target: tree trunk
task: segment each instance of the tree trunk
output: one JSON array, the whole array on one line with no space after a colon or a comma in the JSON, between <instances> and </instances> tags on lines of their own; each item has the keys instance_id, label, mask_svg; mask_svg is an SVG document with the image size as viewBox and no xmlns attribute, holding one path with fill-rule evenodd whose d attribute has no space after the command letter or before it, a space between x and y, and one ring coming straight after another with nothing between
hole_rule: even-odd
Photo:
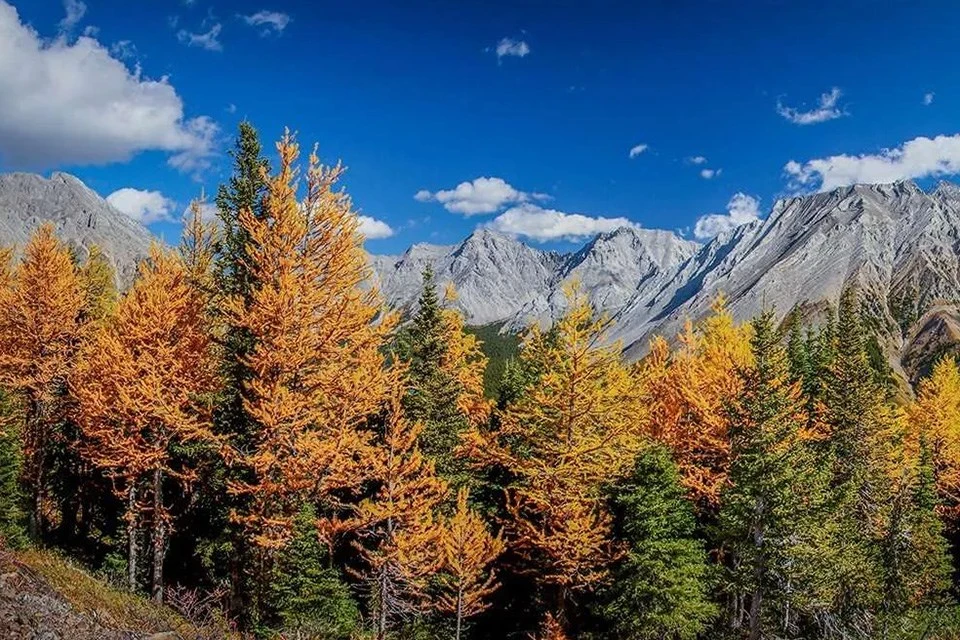
<instances>
[{"instance_id":1,"label":"tree trunk","mask_svg":"<svg viewBox=\"0 0 960 640\"><path fill-rule=\"evenodd\" d=\"M381 567L380 572L379 587L380 591L379 598L379 610L377 613L377 640L385 640L387 627L387 596L386 592L388 588L387 584L388 580L385 567Z\"/></svg>"},{"instance_id":2,"label":"tree trunk","mask_svg":"<svg viewBox=\"0 0 960 640\"><path fill-rule=\"evenodd\" d=\"M463 612L463 590L462 585L458 586L456 621L456 631L455 640L460 640L461 635Z\"/></svg>"},{"instance_id":3,"label":"tree trunk","mask_svg":"<svg viewBox=\"0 0 960 640\"><path fill-rule=\"evenodd\" d=\"M127 525L128 545L128 582L129 588L132 592L136 592L138 587L137 582L138 555L137 524L136 487L136 480L132 478L128 492L128 521Z\"/></svg>"},{"instance_id":4,"label":"tree trunk","mask_svg":"<svg viewBox=\"0 0 960 640\"><path fill-rule=\"evenodd\" d=\"M153 567L152 586L152 599L158 603L163 601L163 565L165 553L166 537L166 524L164 520L162 497L162 472L156 468L153 477L154 504L152 542Z\"/></svg>"}]
</instances>

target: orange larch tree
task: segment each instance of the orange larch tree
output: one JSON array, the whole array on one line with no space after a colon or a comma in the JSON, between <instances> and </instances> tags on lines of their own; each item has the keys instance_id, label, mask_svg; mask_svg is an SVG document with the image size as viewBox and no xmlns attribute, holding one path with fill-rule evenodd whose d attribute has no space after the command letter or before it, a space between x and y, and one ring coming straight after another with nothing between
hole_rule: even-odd
<instances>
[{"instance_id":1,"label":"orange larch tree","mask_svg":"<svg viewBox=\"0 0 960 640\"><path fill-rule=\"evenodd\" d=\"M254 425L248 445L226 451L228 462L244 470L228 486L248 506L232 514L257 552L255 583L263 583L274 551L287 544L295 517L305 500L313 500L321 511L338 508L339 496L358 490L370 474L371 434L365 427L369 417L380 411L390 382L380 349L396 323L392 315L384 315L379 292L363 286L370 273L358 228L359 223L348 196L334 188L342 173L342 166L325 167L311 154L302 203L296 197L298 146L288 132L278 144L279 171L269 179L261 213L242 210L238 220L248 238L244 265L254 285L248 296L234 295L223 303L226 322L249 337L252 347L243 362L250 378L244 382L243 407Z\"/></svg>"},{"instance_id":2,"label":"orange larch tree","mask_svg":"<svg viewBox=\"0 0 960 640\"><path fill-rule=\"evenodd\" d=\"M445 589L438 599L437 605L440 610L455 615L455 639L460 640L464 620L485 611L489 605L487 600L498 587L495 574L490 565L503 551L505 546L500 536L492 535L483 519L468 506L469 490L465 487L458 490L456 510L446 522L443 531L443 563L441 579Z\"/></svg>"},{"instance_id":3,"label":"orange larch tree","mask_svg":"<svg viewBox=\"0 0 960 640\"><path fill-rule=\"evenodd\" d=\"M163 566L172 517L165 496L172 480L180 491L188 490L196 473L174 452L175 446L214 441L210 426L210 401L218 380L206 321L203 295L191 285L188 271L177 256L154 245L147 260L141 264L138 279L120 303L115 317L82 347L70 387L77 401L76 418L82 432L82 452L91 462L115 479L128 501L129 577L134 587L138 560L137 527L149 514L152 552L152 594L157 601L163 598Z\"/></svg>"},{"instance_id":4,"label":"orange larch tree","mask_svg":"<svg viewBox=\"0 0 960 640\"><path fill-rule=\"evenodd\" d=\"M421 453L418 443L421 426L405 419L402 401L404 391L401 384L396 384L387 404L382 434L376 444L376 452L370 461L377 488L373 495L355 507L352 519L339 523L339 529L356 531L358 538L354 544L367 567L357 573L370 585L373 597L374 622L378 640L383 640L396 622L411 614L429 609L427 579L443 566L444 528L437 512L449 493L448 485L436 473L433 463Z\"/></svg>"},{"instance_id":5,"label":"orange larch tree","mask_svg":"<svg viewBox=\"0 0 960 640\"><path fill-rule=\"evenodd\" d=\"M43 522L47 458L51 441L57 437L56 426L64 415L66 387L83 329L84 290L69 249L56 238L52 225L44 224L38 228L25 248L22 261L10 276L9 268L4 269L4 280L8 281L0 314L0 384L12 392L18 401L23 427L24 479L32 498L31 525L34 535L39 535Z\"/></svg>"},{"instance_id":6,"label":"orange larch tree","mask_svg":"<svg viewBox=\"0 0 960 640\"><path fill-rule=\"evenodd\" d=\"M519 400L499 413L499 428L489 431L475 430L466 435L466 447L479 465L504 467L517 479L506 490L506 507L510 516L505 524L506 542L523 559L540 584L552 592L552 615L561 623L566 624L565 610L570 593L592 588L606 577L608 565L618 555L611 540L611 517L606 508L602 486L628 469L644 442L646 419L636 381L622 361L620 344L604 344L605 319L596 319L588 302L575 285L569 289L570 309L547 334L534 327L525 342L519 358L539 373L539 379L522 394Z\"/></svg>"},{"instance_id":7,"label":"orange larch tree","mask_svg":"<svg viewBox=\"0 0 960 640\"><path fill-rule=\"evenodd\" d=\"M445 307L442 312L444 352L441 358L440 368L460 385L457 400L457 407L472 425L483 424L489 417L492 404L484 395L484 374L488 361L476 336L466 332L464 316L454 305L458 295L451 282L446 288L444 297Z\"/></svg>"},{"instance_id":8,"label":"orange larch tree","mask_svg":"<svg viewBox=\"0 0 960 640\"><path fill-rule=\"evenodd\" d=\"M681 471L684 483L697 503L703 508L714 509L718 505L721 492L726 485L730 459L729 422L729 406L740 395L742 382L738 372L751 363L749 327L736 325L721 296L714 302L712 315L696 325L689 322L680 336L678 348L673 353L662 338L657 337L652 340L649 354L636 368L650 411L650 436L670 447Z\"/></svg>"},{"instance_id":9,"label":"orange larch tree","mask_svg":"<svg viewBox=\"0 0 960 640\"><path fill-rule=\"evenodd\" d=\"M920 383L915 401L908 408L911 448L919 450L919 443L923 442L929 448L936 486L941 502L941 509L952 521L960 512L960 372L953 357L945 357L936 364L930 376Z\"/></svg>"}]
</instances>

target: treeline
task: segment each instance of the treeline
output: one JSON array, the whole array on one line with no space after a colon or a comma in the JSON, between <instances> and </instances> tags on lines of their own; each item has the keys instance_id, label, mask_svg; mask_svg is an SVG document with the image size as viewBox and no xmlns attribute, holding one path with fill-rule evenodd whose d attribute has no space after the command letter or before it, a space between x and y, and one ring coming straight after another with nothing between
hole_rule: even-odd
<instances>
[{"instance_id":1,"label":"treeline","mask_svg":"<svg viewBox=\"0 0 960 640\"><path fill-rule=\"evenodd\" d=\"M195 205L178 251L154 247L129 291L118 295L107 260L96 250L78 260L47 225L38 229L15 266L11 251L0 261L0 381L4 419L0 439L0 532L6 545L44 544L60 548L115 582L162 601L170 588L215 592L238 633L288 638L627 638L952 638L959 632L951 545L960 504L960 374L953 359L941 360L907 407L897 403L886 372L873 365L857 292L848 290L831 322L781 335L771 312L738 326L719 299L712 314L670 342L656 338L642 362L626 364L582 293L571 285L568 312L549 329L531 328L500 378L494 398L483 392L487 359L456 308L456 291L439 291L428 269L415 315L402 319L385 309L370 274L350 199L336 186L343 169L310 158L299 175L298 145L287 135L277 145L277 167L270 169L254 129L245 122L235 143L233 175L217 194L218 222L210 224Z\"/></svg>"}]
</instances>

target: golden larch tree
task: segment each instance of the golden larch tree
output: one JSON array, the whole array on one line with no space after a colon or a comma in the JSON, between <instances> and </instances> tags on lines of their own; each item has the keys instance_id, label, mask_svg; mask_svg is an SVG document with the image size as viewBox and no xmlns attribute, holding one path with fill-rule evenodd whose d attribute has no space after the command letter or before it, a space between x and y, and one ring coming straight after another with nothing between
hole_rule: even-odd
<instances>
[{"instance_id":1,"label":"golden larch tree","mask_svg":"<svg viewBox=\"0 0 960 640\"><path fill-rule=\"evenodd\" d=\"M43 224L35 231L24 251L23 259L11 276L8 266L3 269L3 279L8 281L0 314L0 384L13 393L18 401L22 430L24 463L23 475L32 497L31 526L35 535L42 531L47 462L50 444L57 437L56 426L64 415L66 387L83 329L84 289L68 248L56 238L52 224ZM5 262L9 265L9 254L5 253Z\"/></svg>"},{"instance_id":2,"label":"golden larch tree","mask_svg":"<svg viewBox=\"0 0 960 640\"><path fill-rule=\"evenodd\" d=\"M960 372L954 359L946 356L936 364L930 376L920 383L915 401L909 406L908 413L912 448L919 449L919 444L922 440L929 447L937 490L940 497L942 511L953 520L960 511Z\"/></svg>"},{"instance_id":3,"label":"golden larch tree","mask_svg":"<svg viewBox=\"0 0 960 640\"><path fill-rule=\"evenodd\" d=\"M101 322L115 311L119 297L115 272L108 258L97 245L93 245L88 248L88 255L79 273L84 293L84 318L93 322Z\"/></svg>"},{"instance_id":4,"label":"golden larch tree","mask_svg":"<svg viewBox=\"0 0 960 640\"><path fill-rule=\"evenodd\" d=\"M595 317L590 304L575 284L568 288L570 309L548 334L533 326L519 358L540 374L537 380L524 391L519 400L499 413L499 428L489 431L475 430L466 435L466 446L478 464L505 468L517 479L506 490L506 506L510 516L505 524L507 544L526 562L538 581L553 591L554 618L565 624L565 607L571 592L590 589L606 577L608 565L617 555L610 538L611 517L606 508L602 485L627 471L643 444L646 420L636 381L622 361L620 344L604 344L606 319Z\"/></svg>"},{"instance_id":5,"label":"golden larch tree","mask_svg":"<svg viewBox=\"0 0 960 640\"><path fill-rule=\"evenodd\" d=\"M492 404L484 395L484 375L488 361L476 336L466 332L463 314L453 306L459 296L451 282L446 288L444 297L445 307L442 313L445 348L440 366L443 371L459 384L459 394L457 400L457 408L466 416L469 423L475 425L485 422L489 417Z\"/></svg>"},{"instance_id":6,"label":"golden larch tree","mask_svg":"<svg viewBox=\"0 0 960 640\"><path fill-rule=\"evenodd\" d=\"M495 573L489 566L503 551L505 546L500 536L492 535L486 523L469 505L469 488L463 487L458 491L456 510L446 522L443 531L443 565L441 577L445 590L440 595L437 605L440 610L455 615L455 639L460 640L464 619L477 615L489 607L488 598L498 589Z\"/></svg>"},{"instance_id":7,"label":"golden larch tree","mask_svg":"<svg viewBox=\"0 0 960 640\"><path fill-rule=\"evenodd\" d=\"M387 402L382 433L377 441L374 455L369 459L372 475L377 487L373 495L356 505L352 518L338 524L339 531L352 530L358 535L354 545L364 562L366 568L356 573L370 585L373 596L374 622L378 640L382 640L398 620L428 609L427 579L443 566L444 529L437 512L448 496L448 485L436 473L433 463L421 453L418 443L421 425L405 419L402 401L404 391L398 375L398 380Z\"/></svg>"},{"instance_id":8,"label":"golden larch tree","mask_svg":"<svg viewBox=\"0 0 960 640\"><path fill-rule=\"evenodd\" d=\"M298 146L288 132L278 144L279 170L268 182L261 215L242 210L238 219L249 239L244 265L255 285L249 296L233 296L224 302L226 322L249 336L253 346L243 363L250 374L243 391L243 408L255 426L249 447L227 451L228 461L245 469L249 480L234 480L228 490L248 498L249 507L232 515L246 529L249 541L259 550L260 576L265 575L271 552L287 544L295 517L304 500L311 499L324 508L336 505L335 493L358 488L369 477L370 434L364 427L369 417L380 410L389 386L381 348L395 323L393 316L384 316L378 291L363 286L370 273L350 199L335 187L343 171L341 166L325 167L311 154L302 203L296 197Z\"/></svg>"},{"instance_id":9,"label":"golden larch tree","mask_svg":"<svg viewBox=\"0 0 960 640\"><path fill-rule=\"evenodd\" d=\"M165 495L172 480L179 491L188 491L196 474L173 450L179 445L214 442L210 421L211 400L217 381L202 293L191 285L188 271L177 255L153 245L149 259L141 264L137 280L119 305L116 316L82 347L70 387L77 401L76 418L81 430L84 456L115 479L128 500L129 568L131 582L135 582L138 551L136 544L138 524L149 514L152 564L152 592L155 599L162 600L164 558L172 521Z\"/></svg>"},{"instance_id":10,"label":"golden larch tree","mask_svg":"<svg viewBox=\"0 0 960 640\"><path fill-rule=\"evenodd\" d=\"M681 471L684 484L701 508L715 509L727 481L730 459L729 408L742 392L742 378L737 372L750 365L751 358L749 326L737 326L726 306L724 298L720 295L714 302L711 315L696 325L688 321L678 340L679 346L672 353L665 340L659 337L652 339L648 356L636 367L650 412L650 436L670 447Z\"/></svg>"}]
</instances>

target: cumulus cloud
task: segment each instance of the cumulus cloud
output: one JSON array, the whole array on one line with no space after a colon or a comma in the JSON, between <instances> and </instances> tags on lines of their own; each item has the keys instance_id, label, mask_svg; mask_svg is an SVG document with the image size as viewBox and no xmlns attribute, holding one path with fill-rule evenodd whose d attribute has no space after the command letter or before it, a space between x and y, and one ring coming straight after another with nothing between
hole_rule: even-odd
<instances>
[{"instance_id":1,"label":"cumulus cloud","mask_svg":"<svg viewBox=\"0 0 960 640\"><path fill-rule=\"evenodd\" d=\"M377 239L386 238L392 236L394 232L392 228L387 223L365 215L358 216L359 224L359 231L368 239Z\"/></svg>"},{"instance_id":2,"label":"cumulus cloud","mask_svg":"<svg viewBox=\"0 0 960 640\"><path fill-rule=\"evenodd\" d=\"M504 57L518 57L522 58L528 55L531 51L529 46L524 40L515 40L511 38L505 37L498 42L494 50L499 61Z\"/></svg>"},{"instance_id":3,"label":"cumulus cloud","mask_svg":"<svg viewBox=\"0 0 960 640\"><path fill-rule=\"evenodd\" d=\"M817 107L811 110L803 111L797 108L784 105L779 99L777 103L777 112L783 117L794 124L805 125L820 123L845 116L847 113L836 106L843 92L837 87L833 87L830 91L821 95Z\"/></svg>"},{"instance_id":4,"label":"cumulus cloud","mask_svg":"<svg viewBox=\"0 0 960 640\"><path fill-rule=\"evenodd\" d=\"M220 224L220 219L218 215L218 209L215 203L204 201L197 201L196 204L200 210L200 217L203 222L208 223ZM195 204L191 202L183 211L181 217L185 221L192 218L192 208Z\"/></svg>"},{"instance_id":5,"label":"cumulus cloud","mask_svg":"<svg viewBox=\"0 0 960 640\"><path fill-rule=\"evenodd\" d=\"M148 224L159 221L167 221L172 220L171 215L176 203L158 191L141 190L129 187L120 189L107 196L106 201L112 206L130 218L144 224Z\"/></svg>"},{"instance_id":6,"label":"cumulus cloud","mask_svg":"<svg viewBox=\"0 0 960 640\"><path fill-rule=\"evenodd\" d=\"M720 214L711 214L703 216L698 219L694 228L694 235L699 239L707 239L712 238L721 233L745 224L756 221L760 218L759 199L738 191L730 200L727 205L727 212Z\"/></svg>"},{"instance_id":7,"label":"cumulus cloud","mask_svg":"<svg viewBox=\"0 0 960 640\"><path fill-rule=\"evenodd\" d=\"M638 227L635 223L624 217L611 218L595 217L543 208L531 203L522 203L508 209L491 221L486 226L496 231L516 236L522 236L541 242L560 240L578 240L623 227Z\"/></svg>"},{"instance_id":8,"label":"cumulus cloud","mask_svg":"<svg viewBox=\"0 0 960 640\"><path fill-rule=\"evenodd\" d=\"M789 179L791 188L797 189L814 188L823 191L859 183L889 183L903 180L960 174L960 134L938 136L934 138L918 137L904 143L899 147L882 150L878 153L855 155L842 154L808 161L802 164L792 160L785 165L784 172Z\"/></svg>"},{"instance_id":9,"label":"cumulus cloud","mask_svg":"<svg viewBox=\"0 0 960 640\"><path fill-rule=\"evenodd\" d=\"M171 152L170 165L186 170L195 170L207 166L214 150L217 125L207 117L186 119L182 101L166 78L153 80L143 77L138 67L132 70L95 39L81 35L73 44L63 37L47 40L21 21L16 9L4 0L0 0L0 162L7 166L38 169L67 164L99 164L125 160L145 149Z\"/></svg>"},{"instance_id":10,"label":"cumulus cloud","mask_svg":"<svg viewBox=\"0 0 960 640\"><path fill-rule=\"evenodd\" d=\"M935 93L929 92L924 94L922 102L924 106L930 106L933 102L935 97Z\"/></svg>"},{"instance_id":11,"label":"cumulus cloud","mask_svg":"<svg viewBox=\"0 0 960 640\"><path fill-rule=\"evenodd\" d=\"M219 38L223 26L219 23L214 23L207 32L194 33L184 29L179 30L177 34L177 39L182 43L192 47L198 47L210 51L221 52L223 48Z\"/></svg>"},{"instance_id":12,"label":"cumulus cloud","mask_svg":"<svg viewBox=\"0 0 960 640\"><path fill-rule=\"evenodd\" d=\"M722 172L722 169L717 169L705 168L700 171L700 176L704 179L709 180L719 176Z\"/></svg>"},{"instance_id":13,"label":"cumulus cloud","mask_svg":"<svg viewBox=\"0 0 960 640\"><path fill-rule=\"evenodd\" d=\"M697 156L694 156L687 159L689 163L696 165L701 165L707 163L707 158L701 155Z\"/></svg>"},{"instance_id":14,"label":"cumulus cloud","mask_svg":"<svg viewBox=\"0 0 960 640\"><path fill-rule=\"evenodd\" d=\"M469 216L496 212L508 204L526 202L532 198L541 200L550 198L546 194L536 193L531 195L518 190L499 177L480 177L470 181L464 181L452 189L433 192L423 189L417 192L414 197L417 201L424 202L435 201L441 203L448 211Z\"/></svg>"},{"instance_id":15,"label":"cumulus cloud","mask_svg":"<svg viewBox=\"0 0 960 640\"><path fill-rule=\"evenodd\" d=\"M280 34L287 27L291 20L290 16L285 13L273 11L262 10L250 15L240 15L239 17L250 26L259 27L264 27L261 32L261 37L272 34Z\"/></svg>"},{"instance_id":16,"label":"cumulus cloud","mask_svg":"<svg viewBox=\"0 0 960 640\"><path fill-rule=\"evenodd\" d=\"M79 0L64 0L65 16L58 24L59 28L63 33L70 33L76 25L80 22L85 15L87 10L87 5L83 2Z\"/></svg>"},{"instance_id":17,"label":"cumulus cloud","mask_svg":"<svg viewBox=\"0 0 960 640\"><path fill-rule=\"evenodd\" d=\"M630 149L628 154L630 159L637 157L648 149L648 144L637 144Z\"/></svg>"}]
</instances>

